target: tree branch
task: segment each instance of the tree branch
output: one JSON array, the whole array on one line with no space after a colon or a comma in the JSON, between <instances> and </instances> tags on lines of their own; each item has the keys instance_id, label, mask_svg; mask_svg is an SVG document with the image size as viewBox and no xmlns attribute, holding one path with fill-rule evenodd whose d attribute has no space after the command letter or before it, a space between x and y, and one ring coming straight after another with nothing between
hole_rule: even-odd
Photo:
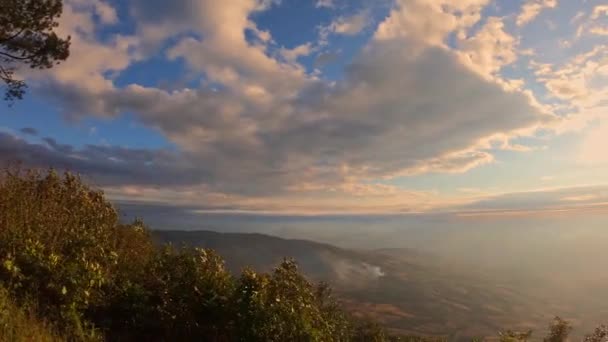
<instances>
[{"instance_id":1,"label":"tree branch","mask_svg":"<svg viewBox=\"0 0 608 342\"><path fill-rule=\"evenodd\" d=\"M0 56L4 56L8 58L11 58L17 60L26 60L30 59L36 55L37 54L34 54L29 56L25 56L19 57L21 56L15 56L11 54L5 52L1 52L0 50Z\"/></svg>"},{"instance_id":2,"label":"tree branch","mask_svg":"<svg viewBox=\"0 0 608 342\"><path fill-rule=\"evenodd\" d=\"M1 79L6 82L7 82L12 79L11 74L11 73L2 66L0 64L0 79Z\"/></svg>"},{"instance_id":3,"label":"tree branch","mask_svg":"<svg viewBox=\"0 0 608 342\"><path fill-rule=\"evenodd\" d=\"M25 29L22 29L15 34L7 38L0 39L0 44L2 44L14 39L19 36L19 35L25 31Z\"/></svg>"}]
</instances>

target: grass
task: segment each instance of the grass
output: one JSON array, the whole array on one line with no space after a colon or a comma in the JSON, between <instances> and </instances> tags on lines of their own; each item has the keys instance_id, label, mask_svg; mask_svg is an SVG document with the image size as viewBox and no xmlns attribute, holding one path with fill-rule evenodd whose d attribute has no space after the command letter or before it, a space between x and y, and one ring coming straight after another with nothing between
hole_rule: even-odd
<instances>
[{"instance_id":1,"label":"grass","mask_svg":"<svg viewBox=\"0 0 608 342\"><path fill-rule=\"evenodd\" d=\"M50 325L36 318L32 313L25 309L18 307L10 298L7 291L0 287L0 342L28 342L32 341L43 342L55 342L64 341L66 340L54 332Z\"/></svg>"}]
</instances>

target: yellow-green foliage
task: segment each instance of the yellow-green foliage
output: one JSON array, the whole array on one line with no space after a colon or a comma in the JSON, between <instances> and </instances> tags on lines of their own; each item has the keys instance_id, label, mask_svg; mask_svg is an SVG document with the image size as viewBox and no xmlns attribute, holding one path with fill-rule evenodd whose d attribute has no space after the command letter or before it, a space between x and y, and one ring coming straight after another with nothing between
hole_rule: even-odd
<instances>
[{"instance_id":1,"label":"yellow-green foliage","mask_svg":"<svg viewBox=\"0 0 608 342\"><path fill-rule=\"evenodd\" d=\"M87 329L83 324L82 313L92 305L96 305L104 300L102 287L110 283L118 265L120 238L117 212L105 199L102 193L91 189L82 183L78 176L67 173L61 176L54 172L24 171L18 170L4 170L0 183L0 279L19 301L34 301L41 310L40 314L52 320L60 320L83 332Z\"/></svg>"},{"instance_id":2,"label":"yellow-green foliage","mask_svg":"<svg viewBox=\"0 0 608 342\"><path fill-rule=\"evenodd\" d=\"M38 320L31 314L25 310L15 305L10 298L7 291L3 288L0 288L0 342L29 342L33 341L44 342L57 342L65 340L54 333L49 325L45 324Z\"/></svg>"},{"instance_id":3,"label":"yellow-green foliage","mask_svg":"<svg viewBox=\"0 0 608 342\"><path fill-rule=\"evenodd\" d=\"M78 176L68 173L61 175L53 171L27 171L8 169L0 177L0 285L6 287L17 304L34 303L39 317L44 317L64 335L77 340L91 340L103 336L111 340L156 340L261 341L344 341L352 339L358 331L331 296L328 286L311 284L299 272L294 261L286 260L271 274L260 274L248 269L239 277L234 277L225 269L223 260L212 251L193 248L154 247L141 221L126 226L119 223L117 212L101 193L85 185Z\"/></svg>"}]
</instances>

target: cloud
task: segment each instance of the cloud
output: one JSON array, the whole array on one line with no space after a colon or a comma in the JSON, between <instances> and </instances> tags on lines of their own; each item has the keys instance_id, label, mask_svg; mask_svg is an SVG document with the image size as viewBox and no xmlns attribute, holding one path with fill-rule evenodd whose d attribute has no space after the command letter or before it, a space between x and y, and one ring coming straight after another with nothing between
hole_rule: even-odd
<instances>
[{"instance_id":1,"label":"cloud","mask_svg":"<svg viewBox=\"0 0 608 342\"><path fill-rule=\"evenodd\" d=\"M315 59L314 66L315 68L319 68L324 66L330 64L335 61L340 57L340 53L341 52L338 51L334 52L325 52L318 54L316 58Z\"/></svg>"},{"instance_id":2,"label":"cloud","mask_svg":"<svg viewBox=\"0 0 608 342\"><path fill-rule=\"evenodd\" d=\"M328 25L322 25L318 27L319 33L319 40L318 45L323 46L328 44L330 35L338 35L353 36L360 33L370 26L372 22L372 18L368 10L363 10L351 15L344 15L334 18Z\"/></svg>"},{"instance_id":3,"label":"cloud","mask_svg":"<svg viewBox=\"0 0 608 342\"><path fill-rule=\"evenodd\" d=\"M349 16L341 16L333 20L329 26L325 28L328 32L336 34L349 35L353 35L357 34L366 28L370 23L371 19L367 11L363 11L356 14Z\"/></svg>"},{"instance_id":4,"label":"cloud","mask_svg":"<svg viewBox=\"0 0 608 342\"><path fill-rule=\"evenodd\" d=\"M483 75L494 75L501 70L503 66L511 64L517 59L517 55L516 48L518 43L516 38L504 31L504 22L499 18L490 16L476 34L460 40L459 45L459 51L464 63L474 70Z\"/></svg>"},{"instance_id":5,"label":"cloud","mask_svg":"<svg viewBox=\"0 0 608 342\"><path fill-rule=\"evenodd\" d=\"M285 59L287 61L292 63L296 62L299 57L304 56L308 56L313 52L313 48L311 43L306 43L297 46L291 49L281 48L279 52Z\"/></svg>"},{"instance_id":6,"label":"cloud","mask_svg":"<svg viewBox=\"0 0 608 342\"><path fill-rule=\"evenodd\" d=\"M568 210L599 207L605 206L608 202L608 186L604 185L597 185L595 186L587 186L545 189L523 192L509 193L487 197L463 206L456 207L455 210L462 212L492 212L497 213L506 212L540 212L548 210Z\"/></svg>"},{"instance_id":7,"label":"cloud","mask_svg":"<svg viewBox=\"0 0 608 342\"><path fill-rule=\"evenodd\" d=\"M589 32L596 35L607 36L608 36L608 27L600 26L594 26L589 29Z\"/></svg>"},{"instance_id":8,"label":"cloud","mask_svg":"<svg viewBox=\"0 0 608 342\"><path fill-rule=\"evenodd\" d=\"M204 182L204 172L199 169L194 169L171 151L159 150L130 149L126 148L89 145L79 149L72 146L59 143L53 138L47 137L43 138L41 143L29 142L7 133L0 133L0 163L5 164L19 162L29 167L44 168L53 167L58 169L75 171L93 179L95 184L102 186L111 185L141 185L168 186Z\"/></svg>"},{"instance_id":9,"label":"cloud","mask_svg":"<svg viewBox=\"0 0 608 342\"><path fill-rule=\"evenodd\" d=\"M457 173L494 162L493 143L498 139L506 149L511 138L556 120L554 116L544 114L528 94L505 86L487 77L513 61L517 40L505 32L501 19L491 17L472 34L468 31L478 23L486 0L446 1L400 1L337 81L328 81L306 71L297 58L311 53L313 47L307 43L292 49L272 50L272 33L265 31L264 38L250 42L245 32L261 32L251 17L272 7L273 1L238 0L225 2L180 0L175 2L138 0L131 3L131 13L137 21L134 35L117 35L100 42L95 39L96 23L89 14L68 6L63 29L77 34L73 48L80 61L74 69L59 69L40 82L40 90L74 118L93 115L113 118L131 112L138 122L159 132L176 147L176 151L94 146L79 149L48 139L40 145L3 135L6 158L25 160L38 166L46 163L85 172L116 195L128 198L155 198L161 201L187 200L202 203L211 199L246 209L285 208L288 201L294 210L362 208L369 210L386 207L416 210L436 205L436 197L381 184L388 179L431 173ZM118 87L108 72L120 73L133 63L159 54L170 61L181 60L187 65L189 75L201 80L197 85L170 91L135 83ZM368 16L339 18L333 28L334 33L355 34L369 25ZM455 33L460 47L455 51L444 41ZM357 204L353 197L371 198L367 204Z\"/></svg>"},{"instance_id":10,"label":"cloud","mask_svg":"<svg viewBox=\"0 0 608 342\"><path fill-rule=\"evenodd\" d=\"M599 18L603 15L608 15L608 5L599 5L594 7L591 17L594 20Z\"/></svg>"},{"instance_id":11,"label":"cloud","mask_svg":"<svg viewBox=\"0 0 608 342\"><path fill-rule=\"evenodd\" d=\"M95 10L96 13L102 22L106 24L114 24L118 22L118 17L116 11L113 7L102 1L93 1Z\"/></svg>"},{"instance_id":12,"label":"cloud","mask_svg":"<svg viewBox=\"0 0 608 342\"><path fill-rule=\"evenodd\" d=\"M608 76L608 47L604 45L597 45L587 51L581 52L571 57L562 63L540 63L533 60L530 64L537 81L545 87L552 98L566 103L567 115L551 128L560 133L571 131L580 131L595 121L605 117L606 109L605 99L608 94L608 85L605 81Z\"/></svg>"},{"instance_id":13,"label":"cloud","mask_svg":"<svg viewBox=\"0 0 608 342\"><path fill-rule=\"evenodd\" d=\"M522 7L521 13L517 16L516 21L517 26L523 26L535 19L539 15L542 10L550 8L555 8L557 5L557 0L528 0Z\"/></svg>"},{"instance_id":14,"label":"cloud","mask_svg":"<svg viewBox=\"0 0 608 342\"><path fill-rule=\"evenodd\" d=\"M462 152L474 146L481 140L492 135L498 130L508 131L535 124L544 119L522 94L507 94L498 86L485 81L459 63L455 55L441 48L426 48L418 55L411 54L411 47L417 44L408 40L399 39L390 41L385 40L373 42L349 68L345 81L329 89L323 88L312 91L312 96L321 98L323 102L318 105L325 113L334 113L333 117L312 122L296 130L289 130L291 143L296 143L301 135L317 134L319 140L332 147L343 157L348 157L347 139L357 144L354 149L357 153L350 162L361 160L362 164L373 165L380 176L419 168L423 163L428 172L451 169L448 165L455 165L454 169L460 169L461 164L443 163L439 161L456 160L487 160L487 155L472 153L465 158L454 158L454 153ZM500 114L503 100L514 106L508 110L509 114ZM326 153L329 160L333 155L329 148ZM443 136L435 141L431 136ZM362 160L362 154L369 154Z\"/></svg>"},{"instance_id":15,"label":"cloud","mask_svg":"<svg viewBox=\"0 0 608 342\"><path fill-rule=\"evenodd\" d=\"M334 0L316 0L315 5L315 7L320 8L335 8L336 5L335 4Z\"/></svg>"},{"instance_id":16,"label":"cloud","mask_svg":"<svg viewBox=\"0 0 608 342\"><path fill-rule=\"evenodd\" d=\"M398 0L394 9L390 12L388 17L379 25L375 35L376 40L392 39L405 36L411 40L422 41L432 45L445 46L445 40L450 33L455 32L463 39L466 35L466 30L471 27L481 19L481 11L488 4L490 0L461 0L457 1L439 0Z\"/></svg>"},{"instance_id":17,"label":"cloud","mask_svg":"<svg viewBox=\"0 0 608 342\"><path fill-rule=\"evenodd\" d=\"M38 135L38 130L34 129L36 128L26 127L24 127L20 129L20 132L27 135L36 136Z\"/></svg>"}]
</instances>

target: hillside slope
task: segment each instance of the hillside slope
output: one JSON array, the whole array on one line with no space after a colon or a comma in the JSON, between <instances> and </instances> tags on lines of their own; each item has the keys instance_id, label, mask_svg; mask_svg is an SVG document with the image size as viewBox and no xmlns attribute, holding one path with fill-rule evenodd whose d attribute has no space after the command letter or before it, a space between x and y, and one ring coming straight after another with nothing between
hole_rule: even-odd
<instances>
[{"instance_id":1,"label":"hillside slope","mask_svg":"<svg viewBox=\"0 0 608 342\"><path fill-rule=\"evenodd\" d=\"M543 331L546 324L560 308L549 303L537 300L517 291L507 283L501 284L483 275L456 268L433 257L407 249L395 249L371 251L350 250L312 241L284 239L261 234L233 233L222 233L207 231L154 231L153 236L159 242L167 242L177 245L183 244L214 249L224 257L229 268L234 271L246 266L265 271L270 269L285 257L292 257L299 262L304 273L311 278L330 282L338 290L344 304L357 314L373 317L398 332L432 335L441 335L456 340L479 336L495 336L497 332L507 327Z\"/></svg>"}]
</instances>

